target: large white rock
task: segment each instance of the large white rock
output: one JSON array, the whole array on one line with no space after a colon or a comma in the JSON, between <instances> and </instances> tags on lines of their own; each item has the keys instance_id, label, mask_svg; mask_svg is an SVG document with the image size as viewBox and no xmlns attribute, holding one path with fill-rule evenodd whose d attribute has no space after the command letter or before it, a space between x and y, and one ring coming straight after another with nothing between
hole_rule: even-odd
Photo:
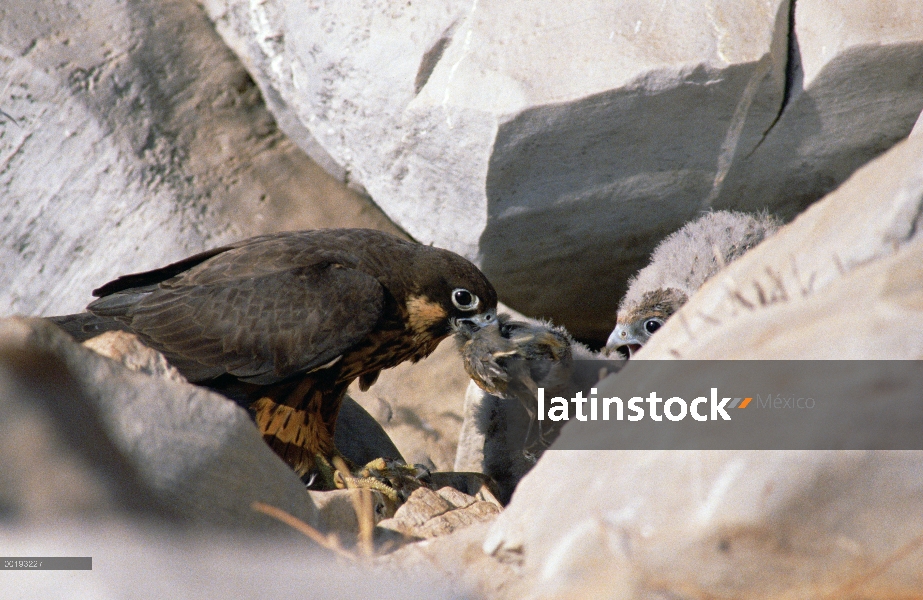
<instances>
[{"instance_id":1,"label":"large white rock","mask_svg":"<svg viewBox=\"0 0 923 600\"><path fill-rule=\"evenodd\" d=\"M864 598L913 596L923 585L919 562L919 540L923 470L919 452L740 452L680 451L562 452L549 452L519 486L511 504L487 533L483 550L503 561L521 563L524 579L531 581L529 598L599 598L706 597L729 598L804 597Z\"/></svg>"},{"instance_id":2,"label":"large white rock","mask_svg":"<svg viewBox=\"0 0 923 600\"><path fill-rule=\"evenodd\" d=\"M802 207L833 189L857 168L909 133L920 110L923 85L923 14L912 0L893 2L885 12L874 1L834 2L827 0L799 0L794 3L794 35L790 38L785 100L776 119L757 145L749 148L736 159L723 184L723 201L753 210L768 206L791 218Z\"/></svg>"},{"instance_id":3,"label":"large white rock","mask_svg":"<svg viewBox=\"0 0 923 600\"><path fill-rule=\"evenodd\" d=\"M395 230L378 210L324 172L278 130L250 77L214 31L200 7L190 0L127 3L114 0L81 0L74 2L11 0L0 8L0 262L0 315L65 313L81 310L91 298L90 290L119 275L155 267L217 244L268 231L326 226L362 225Z\"/></svg>"},{"instance_id":4,"label":"large white rock","mask_svg":"<svg viewBox=\"0 0 923 600\"><path fill-rule=\"evenodd\" d=\"M883 16L867 19L871 2L827 10L827 2L773 0L672 2L571 2L563 9L558 3L457 1L397 3L201 0L222 36L247 64L284 129L305 149L321 147L343 177L362 184L384 211L416 238L476 257L507 303L527 314L552 317L579 336L604 339L627 276L640 267L657 241L704 208L768 209L789 218L844 180L854 169L908 134L923 105L923 28L914 0L903 0L888 8L905 16L878 28Z\"/></svg>"},{"instance_id":5,"label":"large white rock","mask_svg":"<svg viewBox=\"0 0 923 600\"><path fill-rule=\"evenodd\" d=\"M895 60L911 49L899 47L918 45L920 41L920 32L923 27L923 14L913 2L901 1L890 3L887 11L882 11L880 4L870 0L853 0L847 3L827 0L797 0L795 19L803 69L805 86L809 86L827 65L837 60L848 62L861 60L861 49L878 46L876 50L892 55L891 66L899 66Z\"/></svg>"}]
</instances>

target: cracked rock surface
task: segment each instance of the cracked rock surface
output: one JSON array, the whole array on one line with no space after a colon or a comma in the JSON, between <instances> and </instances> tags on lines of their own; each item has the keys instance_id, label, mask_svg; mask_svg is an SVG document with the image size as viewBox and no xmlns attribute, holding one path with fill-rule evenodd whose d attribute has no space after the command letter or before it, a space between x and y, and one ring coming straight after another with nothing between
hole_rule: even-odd
<instances>
[{"instance_id":1,"label":"cracked rock surface","mask_svg":"<svg viewBox=\"0 0 923 600\"><path fill-rule=\"evenodd\" d=\"M449 534L469 526L475 523L493 520L500 511L498 506L490 502L478 500L453 488L447 487L434 491L424 487L413 492L407 502L400 507L392 518L379 522L379 527L400 533L411 538L427 539Z\"/></svg>"}]
</instances>

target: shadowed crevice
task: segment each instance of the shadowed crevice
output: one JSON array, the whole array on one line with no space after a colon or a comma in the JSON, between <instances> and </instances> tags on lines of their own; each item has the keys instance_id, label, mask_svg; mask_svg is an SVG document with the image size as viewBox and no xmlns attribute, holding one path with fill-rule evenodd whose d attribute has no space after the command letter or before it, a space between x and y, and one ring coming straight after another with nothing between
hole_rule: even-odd
<instances>
[{"instance_id":1,"label":"shadowed crevice","mask_svg":"<svg viewBox=\"0 0 923 600\"><path fill-rule=\"evenodd\" d=\"M445 29L438 39L422 57L414 82L414 94L418 95L425 86L452 39L460 21L456 19L449 27Z\"/></svg>"},{"instance_id":2,"label":"shadowed crevice","mask_svg":"<svg viewBox=\"0 0 923 600\"><path fill-rule=\"evenodd\" d=\"M747 156L748 159L760 146L778 122L792 99L803 91L803 70L802 59L796 31L796 0L790 0L788 11L787 57L785 69L785 77L782 98L777 114L754 147Z\"/></svg>"}]
</instances>

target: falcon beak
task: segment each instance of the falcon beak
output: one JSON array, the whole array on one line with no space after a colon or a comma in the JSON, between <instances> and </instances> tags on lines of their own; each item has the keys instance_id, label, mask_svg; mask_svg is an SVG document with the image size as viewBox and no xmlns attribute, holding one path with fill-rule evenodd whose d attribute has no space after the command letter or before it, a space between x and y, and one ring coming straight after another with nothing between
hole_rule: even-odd
<instances>
[{"instance_id":1,"label":"falcon beak","mask_svg":"<svg viewBox=\"0 0 923 600\"><path fill-rule=\"evenodd\" d=\"M626 327L620 324L614 328L607 341L604 352L607 357L613 352L617 352L630 358L643 346L642 340L638 340L636 336L630 335Z\"/></svg>"},{"instance_id":2,"label":"falcon beak","mask_svg":"<svg viewBox=\"0 0 923 600\"><path fill-rule=\"evenodd\" d=\"M485 312L469 317L453 319L452 326L456 332L463 329L473 332L497 322L496 311L492 309Z\"/></svg>"}]
</instances>

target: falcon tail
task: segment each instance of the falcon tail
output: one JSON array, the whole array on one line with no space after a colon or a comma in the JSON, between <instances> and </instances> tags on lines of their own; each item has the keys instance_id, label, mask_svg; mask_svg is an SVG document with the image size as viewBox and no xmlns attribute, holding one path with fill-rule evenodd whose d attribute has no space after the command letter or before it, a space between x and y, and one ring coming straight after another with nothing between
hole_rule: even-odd
<instances>
[{"instance_id":1,"label":"falcon tail","mask_svg":"<svg viewBox=\"0 0 923 600\"><path fill-rule=\"evenodd\" d=\"M76 314L47 317L47 320L53 323L62 329L77 341L81 343L108 331L131 331L126 325L111 317L101 317L88 312Z\"/></svg>"}]
</instances>

